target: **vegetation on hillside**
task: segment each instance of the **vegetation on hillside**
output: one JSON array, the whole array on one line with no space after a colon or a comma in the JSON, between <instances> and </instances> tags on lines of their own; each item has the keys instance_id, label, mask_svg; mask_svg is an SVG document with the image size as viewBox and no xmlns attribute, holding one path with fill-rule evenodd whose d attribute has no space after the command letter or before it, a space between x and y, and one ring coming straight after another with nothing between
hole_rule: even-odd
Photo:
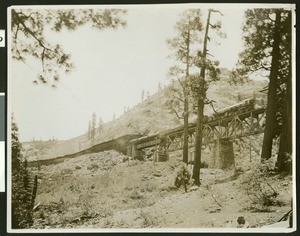
<instances>
[{"instance_id":1,"label":"vegetation on hillside","mask_svg":"<svg viewBox=\"0 0 300 236\"><path fill-rule=\"evenodd\" d=\"M116 138L126 134L138 134L149 135L179 126L183 124L176 116L173 112L168 109L168 98L171 87L166 87L159 92L151 96L144 101L138 104L129 110L114 121L109 122L102 124L100 128L96 128L93 142L84 134L69 140L59 141L47 141L43 142L39 141L29 142L23 143L23 153L29 160L46 159L53 158L76 152L90 147L92 143L96 144ZM251 80L244 85L238 84L230 84L230 79L228 76L229 71L223 68L220 81L212 82L207 92L207 98L215 100L214 109L221 109L246 99L255 97L260 106L266 103L266 94L260 91L267 85L267 81L259 81ZM204 111L207 116L211 116L214 112L211 106L206 106ZM191 122L195 121L196 116L191 113L190 118ZM174 82L173 86L180 86Z\"/></svg>"},{"instance_id":2,"label":"vegetation on hillside","mask_svg":"<svg viewBox=\"0 0 300 236\"><path fill-rule=\"evenodd\" d=\"M26 159L24 160L21 154L22 145L19 141L18 134L18 126L12 118L12 130L11 134L12 150L12 183L11 216L12 228L16 229L21 228L28 228L32 226L33 222L33 209L35 201L37 186L37 179L35 176L35 181L32 189L31 182L31 177L28 168Z\"/></svg>"},{"instance_id":3,"label":"vegetation on hillside","mask_svg":"<svg viewBox=\"0 0 300 236\"><path fill-rule=\"evenodd\" d=\"M192 43L200 43L198 35L202 28L200 11L186 11L176 25L178 35L168 41L175 55L177 62L170 70L170 74L173 78L170 85L151 96L143 90L141 102L129 110L124 107L124 114L104 124L100 119L98 126L96 114L92 115L87 132L70 140L59 141L55 140L25 142L22 146L18 138L18 127L12 120L12 228L116 228L191 227L195 228L222 227L232 227L235 219L243 219L243 223L238 223L240 227L257 227L276 222L291 209L292 183L291 168L292 155L291 96L291 28L287 29L291 22L291 12L280 9L263 9L247 10L245 14L244 33L245 51L241 53L239 68L231 74L227 69L218 67L219 61L208 59L207 45L210 40L209 28L219 31L221 26L219 22L212 24L210 14L220 12L209 9L202 50L191 51ZM264 134L251 133L250 137L241 137L234 140L226 140L230 145L230 168L216 169L217 158L224 162L226 158L218 156L214 150L218 144L218 152L225 151L220 149L220 141L224 141L218 136L216 144L202 145L202 128L205 116L213 115L217 110L231 106L248 98L255 98L255 108L263 106L267 108L267 120ZM168 153L169 157L158 163L150 147L145 154L139 161L115 151L92 153L67 159L58 164L28 168L27 161L49 159L84 150L96 144L117 138L126 134L150 135L184 125L183 140L183 150ZM18 34L16 27L26 36L41 44L32 46L38 51L29 52L22 48L12 52L16 60L23 60L22 53L34 55L44 63L49 60L57 59L58 52L64 58L57 62L59 67L69 70L71 67L68 56L59 48L52 50L47 49L42 38L43 28L39 13L26 15L23 11L12 11L13 21L12 27L17 39ZM92 17L76 20L75 11L54 11L58 16L58 22L50 20L46 24L55 24L56 30L66 27L72 30L91 19L100 29L107 27L116 27L123 24L117 14L125 11L114 11L94 12L98 18L106 14L109 20L102 25ZM196 133L195 150L188 146L188 125L190 121L197 124ZM270 71L269 81L245 79L252 71L259 72L263 69ZM38 21L36 31L30 31L27 24ZM66 14L74 18L75 22L64 21ZM230 125L224 123L224 132L230 133ZM191 74L190 70L193 65L199 73ZM191 153L195 154L192 162L188 162ZM44 61L44 51L48 52L47 60ZM31 178L36 175L33 186ZM243 121L253 124L251 119ZM41 82L47 83L42 75ZM43 73L49 72L48 66ZM267 87L268 93L263 91Z\"/></svg>"},{"instance_id":4,"label":"vegetation on hillside","mask_svg":"<svg viewBox=\"0 0 300 236\"><path fill-rule=\"evenodd\" d=\"M269 170L253 160L251 165L246 165L247 161L241 160L239 168L226 171L218 169L201 168L202 184L201 188L195 188L187 180L180 183L186 185L186 190L178 185L179 176L183 177L183 172L191 172L191 167L183 166L181 151L172 153L170 159L165 162L142 161L134 160L114 151L107 151L74 158L59 164L50 166L43 166L40 171L36 168L32 169L33 173L38 173L40 185L36 201L40 204L34 213L34 228L42 229L47 228L95 228L99 229L108 228L181 228L190 227L194 228L221 227L227 227L228 222L241 215L248 221L251 227L258 227L276 222L290 209L291 177L289 176L279 178L272 171L273 162L268 165ZM245 155L248 147L238 150ZM191 216L198 215L197 219Z\"/></svg>"}]
</instances>

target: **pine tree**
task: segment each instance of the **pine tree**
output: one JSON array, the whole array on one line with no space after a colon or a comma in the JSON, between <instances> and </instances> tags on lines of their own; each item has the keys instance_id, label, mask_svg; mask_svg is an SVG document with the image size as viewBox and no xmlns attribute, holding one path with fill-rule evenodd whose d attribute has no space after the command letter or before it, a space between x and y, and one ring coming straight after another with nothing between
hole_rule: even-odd
<instances>
[{"instance_id":1,"label":"pine tree","mask_svg":"<svg viewBox=\"0 0 300 236\"><path fill-rule=\"evenodd\" d=\"M159 82L158 87L158 92L161 92L162 90L161 82Z\"/></svg>"},{"instance_id":2,"label":"pine tree","mask_svg":"<svg viewBox=\"0 0 300 236\"><path fill-rule=\"evenodd\" d=\"M104 125L104 123L101 117L99 117L98 128L100 132L102 132Z\"/></svg>"},{"instance_id":3,"label":"pine tree","mask_svg":"<svg viewBox=\"0 0 300 236\"><path fill-rule=\"evenodd\" d=\"M144 100L145 92L144 88L141 93L141 97L142 101L141 99L142 103Z\"/></svg>"},{"instance_id":4,"label":"pine tree","mask_svg":"<svg viewBox=\"0 0 300 236\"><path fill-rule=\"evenodd\" d=\"M271 157L273 140L276 137L280 136L280 146L277 160L280 171L284 170L288 167L282 163L286 163L285 158L291 154L292 150L292 107L291 79L292 75L291 70L291 59L292 55L291 48L291 31L292 27L290 10L276 9L250 9L245 12L246 20L243 26L245 50L241 53L237 71L241 74L245 76L257 71L269 73L269 80L266 119L263 144L261 156L263 162Z\"/></svg>"},{"instance_id":5,"label":"pine tree","mask_svg":"<svg viewBox=\"0 0 300 236\"><path fill-rule=\"evenodd\" d=\"M279 75L279 79L280 79L278 92L283 98L282 109L280 109L282 114L282 127L280 135L280 142L278 154L277 159L277 163L278 171L281 172L289 171L291 174L291 170L289 164L290 158L292 154L292 143L293 145L292 136L292 132L293 128L292 121L293 114L292 113L292 60L291 62L292 54L292 39L291 41L292 34L292 30L291 11L282 12L283 16L282 15L283 20L281 23L281 34L286 35L285 42L283 42L286 53L281 55Z\"/></svg>"},{"instance_id":6,"label":"pine tree","mask_svg":"<svg viewBox=\"0 0 300 236\"><path fill-rule=\"evenodd\" d=\"M11 207L12 217L12 228L18 229L19 228L28 228L32 225L33 221L32 210L33 209L32 200L31 189L29 184L30 178L26 159L23 163L21 153L22 146L19 141L18 134L18 127L14 120L12 115L12 121L11 125L12 129L11 133L12 153L12 203Z\"/></svg>"},{"instance_id":7,"label":"pine tree","mask_svg":"<svg viewBox=\"0 0 300 236\"><path fill-rule=\"evenodd\" d=\"M92 126L91 121L89 121L87 135L88 139L90 140L92 136L90 135L92 135L91 132L92 134L91 128L92 130Z\"/></svg>"},{"instance_id":8,"label":"pine tree","mask_svg":"<svg viewBox=\"0 0 300 236\"><path fill-rule=\"evenodd\" d=\"M96 129L96 118L97 120L96 115L96 114L95 111L92 115L91 128L91 139L93 140L95 139Z\"/></svg>"},{"instance_id":9,"label":"pine tree","mask_svg":"<svg viewBox=\"0 0 300 236\"><path fill-rule=\"evenodd\" d=\"M26 63L26 59L31 57L35 58L41 62L41 71L34 82L36 84L40 83L44 84L51 83L53 87L55 87L55 83L59 81L59 76L61 72L70 72L74 67L71 61L71 57L63 50L62 46L58 44L54 45L47 41L44 32L47 24L53 32L58 32L64 29L71 30L75 30L79 27L85 24L89 24L93 27L100 30L108 28L112 28L117 29L119 26L126 27L126 21L122 19L127 10L117 9L48 9L22 9L18 8L11 10L12 54L13 59Z\"/></svg>"},{"instance_id":10,"label":"pine tree","mask_svg":"<svg viewBox=\"0 0 300 236\"><path fill-rule=\"evenodd\" d=\"M192 9L183 12L180 18L176 23L175 28L177 35L171 39L167 40L167 42L171 49L178 64L179 65L172 66L169 71L169 75L173 80L169 90L168 102L167 104L170 109L174 112L179 119L183 119L184 123L183 142L183 162L188 163L188 130L190 109L189 108L190 105L189 98L191 96L190 89L190 69L192 65L192 56L193 52L191 49L192 45L197 42L199 43L199 33L202 29L202 24L200 19L201 15L201 11ZM173 83L176 81L178 83Z\"/></svg>"},{"instance_id":11,"label":"pine tree","mask_svg":"<svg viewBox=\"0 0 300 236\"><path fill-rule=\"evenodd\" d=\"M222 38L224 35L220 30L221 26L221 22L217 22L213 25L210 20L211 13L216 12L220 13L222 15L220 12L209 8L207 19L202 52L200 51L198 52L198 56L195 63L200 69L200 74L191 78L192 87L194 96L197 102L197 123L196 127L195 148L194 166L193 171L193 176L194 182L198 187L200 184L200 174L201 156L202 138L202 134L204 115L204 106L211 103L207 98L207 91L209 87L209 83L212 81L219 80L220 69L218 67L220 61L211 60L207 58L208 52L207 48L207 44L210 39L208 35L209 27L215 30Z\"/></svg>"},{"instance_id":12,"label":"pine tree","mask_svg":"<svg viewBox=\"0 0 300 236\"><path fill-rule=\"evenodd\" d=\"M18 127L16 123L14 121L14 116L12 116L11 130L12 146L12 170L14 171L18 171L20 170L21 160L21 150L22 146L20 142L19 141Z\"/></svg>"}]
</instances>

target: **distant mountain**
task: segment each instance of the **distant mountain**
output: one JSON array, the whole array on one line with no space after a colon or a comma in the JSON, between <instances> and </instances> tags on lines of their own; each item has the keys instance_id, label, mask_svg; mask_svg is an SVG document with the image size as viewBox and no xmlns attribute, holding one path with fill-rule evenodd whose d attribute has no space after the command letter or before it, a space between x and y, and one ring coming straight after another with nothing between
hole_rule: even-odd
<instances>
[{"instance_id":1,"label":"distant mountain","mask_svg":"<svg viewBox=\"0 0 300 236\"><path fill-rule=\"evenodd\" d=\"M115 120L104 124L102 129L97 129L94 141L89 140L87 134L82 135L66 141L44 142L40 141L23 143L23 154L29 161L53 158L80 151L90 147L95 144L110 140L126 134L141 134L145 135L152 134L178 126L182 124L172 112L165 105L167 100L166 91L168 87L146 99L145 101L138 104ZM221 80L211 84L207 92L207 97L215 101L214 106L215 109L221 109L232 105L245 99L255 97L261 103L266 103L266 94L260 91L267 85L267 81L256 81L252 80L244 84L234 85L229 83L229 70L225 69L221 69ZM205 115L212 115L213 109L209 106L205 106ZM196 119L192 115L191 120Z\"/></svg>"}]
</instances>

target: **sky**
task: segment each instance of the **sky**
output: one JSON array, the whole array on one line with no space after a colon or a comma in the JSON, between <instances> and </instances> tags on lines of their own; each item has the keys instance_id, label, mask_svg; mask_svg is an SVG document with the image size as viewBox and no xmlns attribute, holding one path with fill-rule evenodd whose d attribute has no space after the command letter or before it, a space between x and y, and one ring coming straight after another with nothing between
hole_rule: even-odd
<instances>
[{"instance_id":1,"label":"sky","mask_svg":"<svg viewBox=\"0 0 300 236\"><path fill-rule=\"evenodd\" d=\"M36 85L32 83L40 70L40 62L32 59L28 60L26 64L11 60L9 72L9 104L19 128L20 141L39 140L47 140L53 137L60 140L73 138L82 134L86 131L93 112L105 122L112 121L114 113L117 118L123 114L124 106L131 108L140 102L142 90L149 91L150 95L157 91L159 83L166 86L169 82L166 75L169 67L174 64L174 59L168 57L171 52L166 42L168 38L175 36L174 26L180 14L187 6L172 6L131 6L126 14L127 27L114 30L97 30L87 26L83 26L74 31L63 31L58 33L47 31L45 37L50 42L60 43L66 52L70 53L72 61L75 65L75 69L70 74L62 76L57 88L53 89L48 85ZM218 20L222 21L222 30L228 37L224 39L213 40L208 44L208 48L215 59L220 60L220 67L233 69L238 59L238 53L242 51L243 47L241 35L241 28L245 7L229 5L217 7L214 3L214 9L220 10L224 15L213 13L211 19L212 23ZM203 12L202 20L206 22L207 6L199 5Z\"/></svg>"}]
</instances>

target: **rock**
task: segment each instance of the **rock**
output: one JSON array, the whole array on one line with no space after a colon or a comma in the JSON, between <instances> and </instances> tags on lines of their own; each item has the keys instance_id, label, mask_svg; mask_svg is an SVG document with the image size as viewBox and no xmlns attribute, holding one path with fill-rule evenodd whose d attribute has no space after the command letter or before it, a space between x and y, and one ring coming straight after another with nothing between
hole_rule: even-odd
<instances>
[{"instance_id":1,"label":"rock","mask_svg":"<svg viewBox=\"0 0 300 236\"><path fill-rule=\"evenodd\" d=\"M199 187L197 186L192 186L189 190L189 192L195 191L199 190Z\"/></svg>"},{"instance_id":2,"label":"rock","mask_svg":"<svg viewBox=\"0 0 300 236\"><path fill-rule=\"evenodd\" d=\"M226 225L227 228L249 228L249 222L242 216L237 217L236 219L229 221Z\"/></svg>"},{"instance_id":3,"label":"rock","mask_svg":"<svg viewBox=\"0 0 300 236\"><path fill-rule=\"evenodd\" d=\"M210 210L209 213L217 213L221 211L221 208L217 208Z\"/></svg>"},{"instance_id":4,"label":"rock","mask_svg":"<svg viewBox=\"0 0 300 236\"><path fill-rule=\"evenodd\" d=\"M163 174L157 172L152 174L157 177L161 177L162 175Z\"/></svg>"}]
</instances>

